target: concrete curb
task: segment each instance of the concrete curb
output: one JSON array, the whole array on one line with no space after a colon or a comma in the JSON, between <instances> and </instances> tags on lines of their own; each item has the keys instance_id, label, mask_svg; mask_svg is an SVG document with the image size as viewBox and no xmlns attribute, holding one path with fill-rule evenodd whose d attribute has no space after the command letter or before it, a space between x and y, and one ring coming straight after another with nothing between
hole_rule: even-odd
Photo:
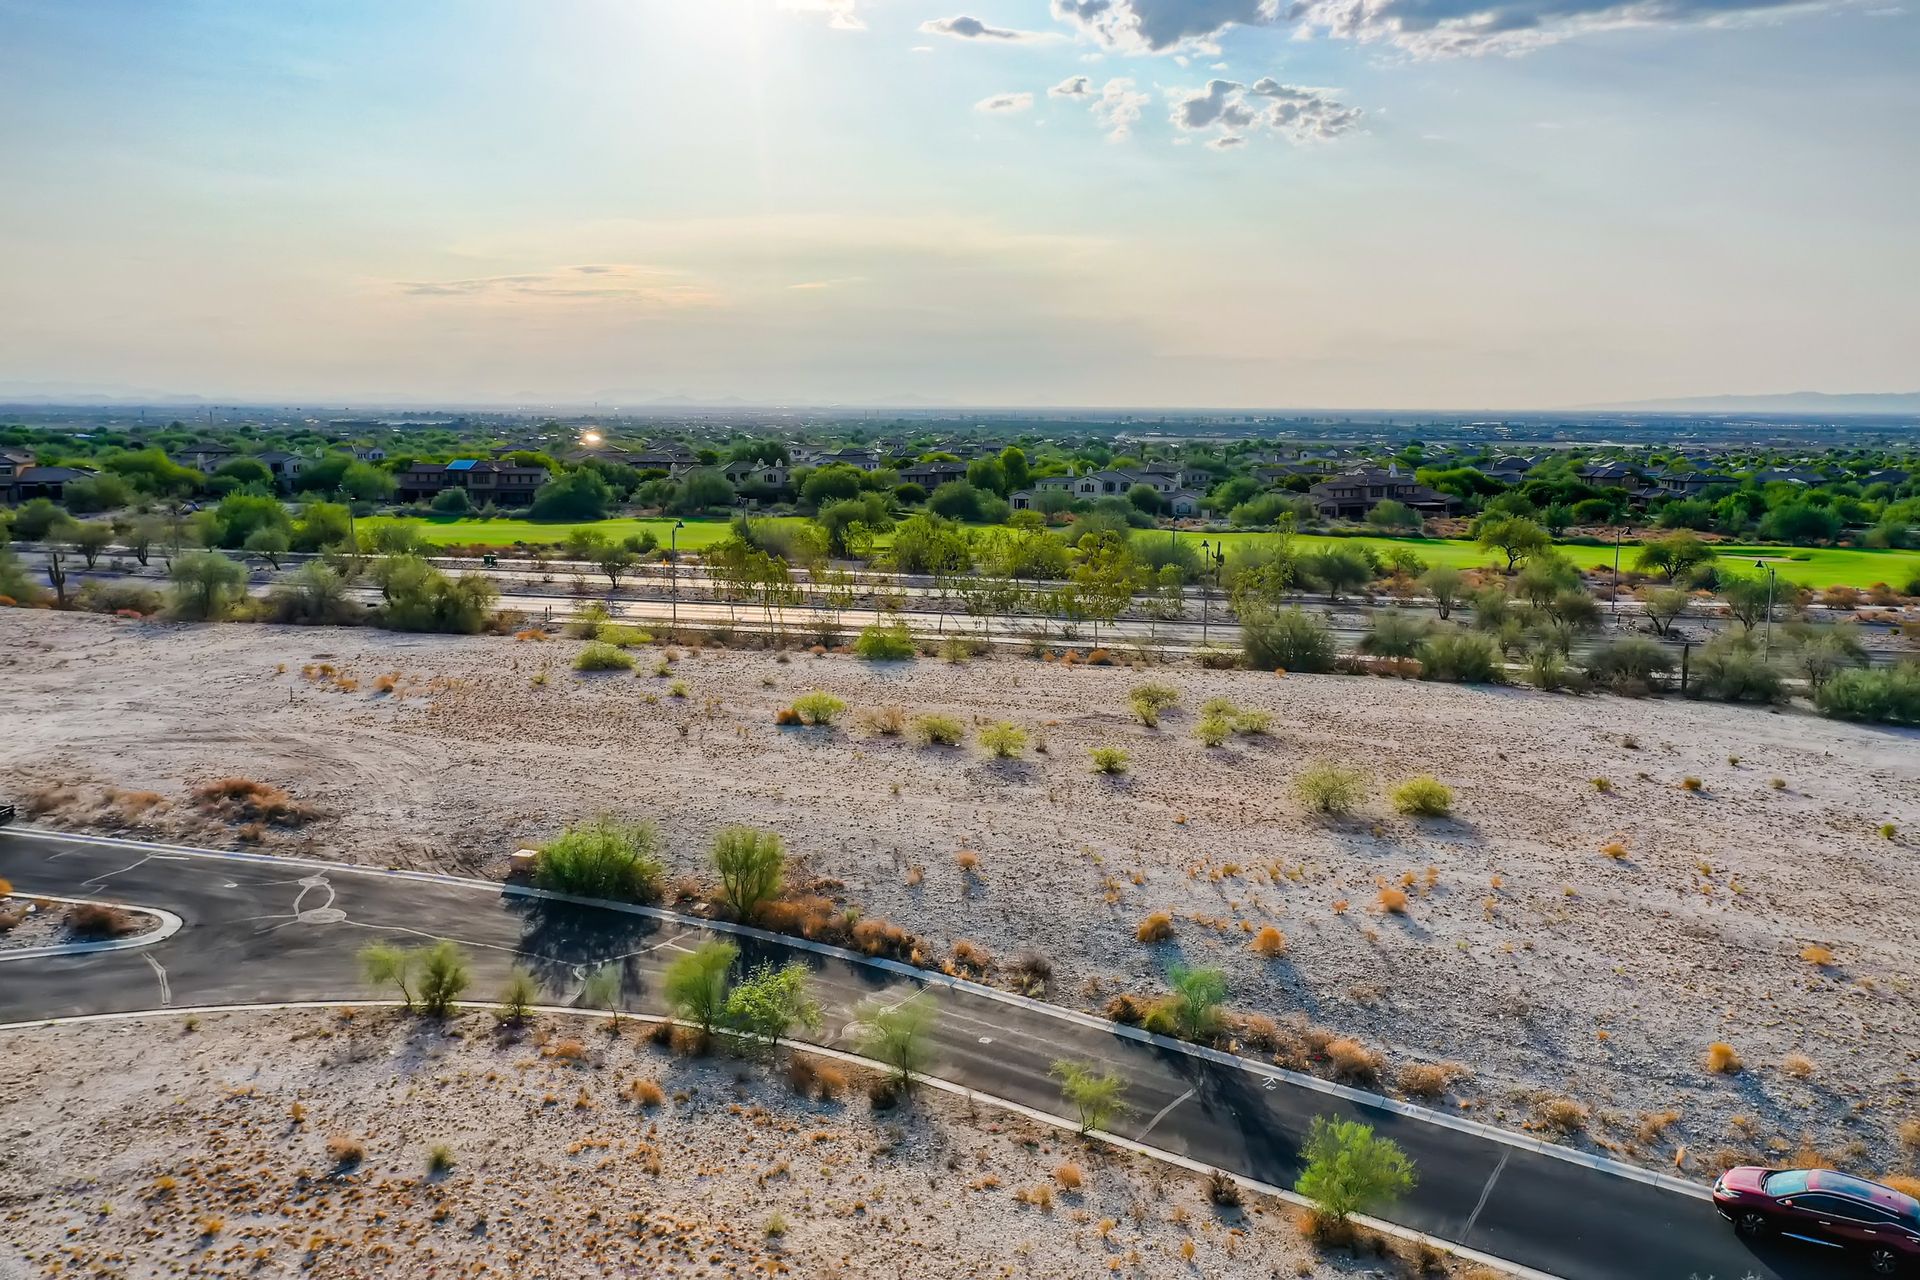
<instances>
[{"instance_id":1,"label":"concrete curb","mask_svg":"<svg viewBox=\"0 0 1920 1280\"><path fill-rule=\"evenodd\" d=\"M15 830L86 843L164 850L182 855L266 864L306 866L336 872L412 880L620 911L687 927L737 935L870 967L902 977L1018 1007L1165 1050L1184 1054L1420 1122L1427 1123L1703 1200L1711 1200L1710 1186L1549 1143L1533 1137L1220 1051L1159 1035L1079 1011L888 959L868 956L838 947L725 921L709 920L648 906L579 897L536 888L444 874L362 866L319 860L161 844L86 834L73 834L35 826L20 826Z\"/></svg>"},{"instance_id":2,"label":"concrete curb","mask_svg":"<svg viewBox=\"0 0 1920 1280\"><path fill-rule=\"evenodd\" d=\"M217 1013L244 1013L353 1007L403 1008L399 1000L313 1001L171 1008L61 1017L29 1022L0 1023L0 1034L82 1024ZM1105 1132L1094 1132L1082 1138L1204 1175L1221 1175L1256 1193L1303 1208L1312 1208L1311 1201L1293 1191ZM1557 1276L1380 1219L1355 1214L1353 1221L1379 1233L1410 1242L1426 1244L1463 1260L1498 1269L1519 1280L1563 1280ZM1068 1133L1080 1134L1076 1121L990 1094L980 1092L934 1077L914 1074L915 1083L1014 1114ZM843 1050L783 1038L776 1042L782 1047L851 1064L883 1074L889 1070L884 1064ZM569 1006L533 1005L529 1011L542 1014L608 1020L611 1014ZM674 1021L664 1016L621 1012L621 1019L653 1025ZM460 1000L454 1007L467 1012L486 1011L494 1005ZM720 1028L722 1034L737 1034Z\"/></svg>"},{"instance_id":3,"label":"concrete curb","mask_svg":"<svg viewBox=\"0 0 1920 1280\"><path fill-rule=\"evenodd\" d=\"M127 950L154 945L171 937L181 929L184 923L180 917L163 909L136 903L108 902L102 899L69 897L47 894L16 894L17 897L75 905L95 903L120 907L156 917L160 922L158 927L136 936L89 942L66 943L26 948L0 950L0 963L19 960L54 956L77 955Z\"/></svg>"}]
</instances>

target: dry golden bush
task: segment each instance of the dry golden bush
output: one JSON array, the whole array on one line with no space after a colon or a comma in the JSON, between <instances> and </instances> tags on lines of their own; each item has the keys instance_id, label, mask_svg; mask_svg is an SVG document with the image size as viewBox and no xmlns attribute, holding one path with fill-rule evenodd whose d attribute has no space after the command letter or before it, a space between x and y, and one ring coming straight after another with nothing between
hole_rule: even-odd
<instances>
[{"instance_id":1,"label":"dry golden bush","mask_svg":"<svg viewBox=\"0 0 1920 1280\"><path fill-rule=\"evenodd\" d=\"M1075 1191L1082 1187L1085 1177L1079 1166L1069 1161L1061 1163L1054 1169L1054 1180L1064 1191Z\"/></svg>"},{"instance_id":2,"label":"dry golden bush","mask_svg":"<svg viewBox=\"0 0 1920 1280\"><path fill-rule=\"evenodd\" d=\"M1561 1096L1548 1096L1542 1098L1536 1103L1534 1111L1536 1124L1540 1127L1562 1135L1570 1135L1584 1129L1587 1125L1590 1113L1585 1105L1573 1099Z\"/></svg>"},{"instance_id":3,"label":"dry golden bush","mask_svg":"<svg viewBox=\"0 0 1920 1280\"><path fill-rule=\"evenodd\" d=\"M1833 965L1835 958L1834 953L1828 948L1819 944L1809 944L1800 951L1800 958L1807 963L1819 967Z\"/></svg>"},{"instance_id":4,"label":"dry golden bush","mask_svg":"<svg viewBox=\"0 0 1920 1280\"><path fill-rule=\"evenodd\" d=\"M1377 1079L1383 1064L1382 1055L1353 1039L1342 1037L1330 1041L1325 1047L1325 1055L1336 1077L1369 1084Z\"/></svg>"},{"instance_id":5,"label":"dry golden bush","mask_svg":"<svg viewBox=\"0 0 1920 1280\"><path fill-rule=\"evenodd\" d=\"M1790 1052L1782 1058L1781 1069L1789 1075L1801 1079L1809 1078L1815 1073L1816 1065L1810 1057L1797 1052Z\"/></svg>"},{"instance_id":6,"label":"dry golden bush","mask_svg":"<svg viewBox=\"0 0 1920 1280\"><path fill-rule=\"evenodd\" d=\"M1718 1074L1735 1074L1742 1069L1743 1063L1739 1053L1727 1042L1714 1042L1708 1046L1705 1056L1705 1066L1708 1071Z\"/></svg>"},{"instance_id":7,"label":"dry golden bush","mask_svg":"<svg viewBox=\"0 0 1920 1280\"><path fill-rule=\"evenodd\" d=\"M1287 940L1284 934L1274 926L1268 925L1261 928L1250 944L1250 949L1257 955L1263 958L1272 959L1284 955L1287 949Z\"/></svg>"},{"instance_id":8,"label":"dry golden bush","mask_svg":"<svg viewBox=\"0 0 1920 1280\"><path fill-rule=\"evenodd\" d=\"M1173 935L1173 920L1170 912L1162 910L1151 913L1140 921L1136 929L1136 939L1144 943L1155 943L1167 940Z\"/></svg>"},{"instance_id":9,"label":"dry golden bush","mask_svg":"<svg viewBox=\"0 0 1920 1280\"><path fill-rule=\"evenodd\" d=\"M1461 1063L1449 1061L1438 1063L1421 1063L1409 1064L1401 1068L1396 1078L1399 1089L1410 1096L1428 1099L1440 1098L1458 1081L1471 1077L1470 1069Z\"/></svg>"}]
</instances>

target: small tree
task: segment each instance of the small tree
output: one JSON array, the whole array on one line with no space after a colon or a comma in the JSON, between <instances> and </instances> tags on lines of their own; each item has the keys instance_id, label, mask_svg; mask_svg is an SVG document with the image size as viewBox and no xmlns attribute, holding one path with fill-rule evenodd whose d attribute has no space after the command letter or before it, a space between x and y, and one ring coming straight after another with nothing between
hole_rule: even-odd
<instances>
[{"instance_id":1,"label":"small tree","mask_svg":"<svg viewBox=\"0 0 1920 1280\"><path fill-rule=\"evenodd\" d=\"M1411 1190L1416 1180L1413 1164L1396 1143L1375 1136L1371 1125L1319 1116L1314 1119L1303 1153L1307 1166L1295 1185L1296 1192L1309 1198L1321 1213L1343 1225L1352 1215L1389 1204Z\"/></svg>"},{"instance_id":2,"label":"small tree","mask_svg":"<svg viewBox=\"0 0 1920 1280\"><path fill-rule=\"evenodd\" d=\"M1170 1010L1177 1033L1184 1039L1199 1041L1209 1040L1218 1028L1219 1008L1226 996L1226 977L1224 971L1218 968L1190 967L1175 964L1168 969L1168 982L1171 989Z\"/></svg>"},{"instance_id":3,"label":"small tree","mask_svg":"<svg viewBox=\"0 0 1920 1280\"><path fill-rule=\"evenodd\" d=\"M450 1012L454 1003L470 984L471 974L464 950L451 940L441 940L425 948L419 958L420 988L420 1010L428 1016L443 1017Z\"/></svg>"},{"instance_id":4,"label":"small tree","mask_svg":"<svg viewBox=\"0 0 1920 1280\"><path fill-rule=\"evenodd\" d=\"M598 968L585 979L580 997L584 1006L606 1010L610 1015L610 1031L617 1034L621 1010L622 974L617 963L608 963Z\"/></svg>"},{"instance_id":5,"label":"small tree","mask_svg":"<svg viewBox=\"0 0 1920 1280\"><path fill-rule=\"evenodd\" d=\"M728 1000L730 968L738 955L738 946L726 941L710 940L698 945L693 952L677 957L668 967L663 978L662 993L675 1016L698 1027L703 1033L710 1034L723 1018Z\"/></svg>"},{"instance_id":6,"label":"small tree","mask_svg":"<svg viewBox=\"0 0 1920 1280\"><path fill-rule=\"evenodd\" d=\"M286 528L275 525L262 525L249 534L243 545L244 550L265 558L276 572L280 567L280 557L290 550L290 538Z\"/></svg>"},{"instance_id":7,"label":"small tree","mask_svg":"<svg viewBox=\"0 0 1920 1280\"><path fill-rule=\"evenodd\" d=\"M173 606L176 613L188 619L212 621L223 617L231 606L243 594L247 571L239 564L216 550L197 550L184 553L173 560L170 573L173 586Z\"/></svg>"},{"instance_id":8,"label":"small tree","mask_svg":"<svg viewBox=\"0 0 1920 1280\"><path fill-rule=\"evenodd\" d=\"M392 944L376 942L367 944L357 953L364 979L374 987L396 986L400 990L406 1009L413 1010L414 1003L410 982L414 961L413 953Z\"/></svg>"},{"instance_id":9,"label":"small tree","mask_svg":"<svg viewBox=\"0 0 1920 1280\"><path fill-rule=\"evenodd\" d=\"M1422 576L1421 582L1434 601L1440 618L1444 620L1448 619L1453 608L1460 600L1464 584L1464 577L1458 568L1446 565L1437 565Z\"/></svg>"},{"instance_id":10,"label":"small tree","mask_svg":"<svg viewBox=\"0 0 1920 1280\"><path fill-rule=\"evenodd\" d=\"M937 1017L934 1007L922 993L892 1008L871 1004L856 1015L861 1027L857 1044L859 1052L888 1066L896 1081L904 1087L911 1087L914 1074L923 1072L932 1060L931 1047L926 1043Z\"/></svg>"},{"instance_id":11,"label":"small tree","mask_svg":"<svg viewBox=\"0 0 1920 1280\"><path fill-rule=\"evenodd\" d=\"M72 542L84 559L87 569L93 569L99 556L113 543L114 535L110 526L102 521L86 521L79 524L72 534Z\"/></svg>"},{"instance_id":12,"label":"small tree","mask_svg":"<svg viewBox=\"0 0 1920 1280\"><path fill-rule=\"evenodd\" d=\"M741 826L724 828L715 838L713 849L714 862L720 877L723 898L740 920L751 920L762 906L781 891L785 857L783 841L777 833Z\"/></svg>"},{"instance_id":13,"label":"small tree","mask_svg":"<svg viewBox=\"0 0 1920 1280\"><path fill-rule=\"evenodd\" d=\"M1691 594L1683 587L1666 587L1647 591L1642 600L1645 615L1657 634L1666 635L1670 633L1675 622L1687 612L1692 600Z\"/></svg>"},{"instance_id":14,"label":"small tree","mask_svg":"<svg viewBox=\"0 0 1920 1280\"><path fill-rule=\"evenodd\" d=\"M824 1021L820 1006L810 993L810 973L806 966L796 961L776 969L770 965L758 966L729 992L724 1006L725 1020L748 1037L748 1051L756 1057L769 1058L778 1040L797 1024L817 1031Z\"/></svg>"},{"instance_id":15,"label":"small tree","mask_svg":"<svg viewBox=\"0 0 1920 1280\"><path fill-rule=\"evenodd\" d=\"M516 969L511 972L501 991L500 1006L495 1015L501 1023L517 1026L522 1024L530 1017L532 1003L538 998L538 984L532 976L524 971Z\"/></svg>"},{"instance_id":16,"label":"small tree","mask_svg":"<svg viewBox=\"0 0 1920 1280\"><path fill-rule=\"evenodd\" d=\"M1060 1080L1063 1097L1074 1106L1079 1122L1079 1131L1084 1136L1106 1128L1113 1116L1126 1109L1120 1097L1126 1085L1118 1074L1098 1069L1094 1063L1062 1059L1052 1063L1051 1074Z\"/></svg>"}]
</instances>

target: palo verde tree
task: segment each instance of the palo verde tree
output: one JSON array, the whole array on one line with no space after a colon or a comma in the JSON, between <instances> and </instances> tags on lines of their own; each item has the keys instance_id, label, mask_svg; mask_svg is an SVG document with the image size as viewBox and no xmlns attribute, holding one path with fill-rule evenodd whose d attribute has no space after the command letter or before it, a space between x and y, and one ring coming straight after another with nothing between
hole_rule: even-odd
<instances>
[{"instance_id":1,"label":"palo verde tree","mask_svg":"<svg viewBox=\"0 0 1920 1280\"><path fill-rule=\"evenodd\" d=\"M758 913L760 908L781 891L785 856L783 839L776 833L743 826L731 826L716 834L713 846L713 859L720 878L723 899L741 921L751 921Z\"/></svg>"}]
</instances>

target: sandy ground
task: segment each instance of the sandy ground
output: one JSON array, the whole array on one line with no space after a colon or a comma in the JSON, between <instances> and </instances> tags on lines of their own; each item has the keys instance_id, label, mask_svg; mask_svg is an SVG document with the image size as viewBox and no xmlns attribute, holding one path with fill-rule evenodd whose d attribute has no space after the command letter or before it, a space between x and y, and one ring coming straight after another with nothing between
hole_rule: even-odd
<instances>
[{"instance_id":1,"label":"sandy ground","mask_svg":"<svg viewBox=\"0 0 1920 1280\"><path fill-rule=\"evenodd\" d=\"M831 1278L1309 1276L1409 1274L1398 1257L1315 1261L1286 1206L1248 1200L1238 1209L1216 1207L1197 1178L936 1093L882 1114L870 1110L857 1073L833 1099L795 1093L781 1067L674 1057L642 1040L634 1023L610 1039L603 1024L544 1019L509 1037L484 1013L441 1026L378 1010L229 1015L43 1029L0 1036L0 1095L9 1099L0 1155L0 1274L311 1276L795 1276Z\"/></svg>"},{"instance_id":2,"label":"sandy ground","mask_svg":"<svg viewBox=\"0 0 1920 1280\"><path fill-rule=\"evenodd\" d=\"M1150 673L1015 660L876 668L846 657L682 650L669 678L653 676L659 649L637 650L638 672L578 677L568 667L579 642L403 636L375 631L181 626L6 609L0 618L0 789L54 807L43 819L405 866L494 874L513 848L601 810L657 822L676 868L697 873L714 830L737 821L771 828L846 901L907 926L941 953L964 937L1004 959L1032 946L1054 961L1053 999L1097 1009L1114 990L1155 991L1170 961L1223 965L1238 1008L1324 1026L1384 1050L1389 1085L1404 1064L1457 1059L1474 1072L1442 1103L1499 1123L1531 1127L1543 1098L1566 1094L1590 1109L1586 1127L1565 1140L1693 1174L1735 1155L1826 1159L1866 1173L1902 1170L1915 1156L1895 1134L1920 1108L1913 910L1920 884L1920 755L1914 736L1752 708L1330 677L1162 668L1183 699L1158 731L1135 723L1125 695ZM885 705L1025 725L1046 748L1013 762L863 733L857 713ZM188 787L230 773L282 786L321 815L301 828L248 830L196 812ZM1317 759L1365 768L1375 783L1360 817L1330 822L1304 813L1291 780ZM1208 750L1192 734L1202 702L1217 697L1272 713L1273 732ZM1413 774L1435 774L1457 791L1452 820L1396 816L1383 791ZM854 710L833 730L777 729L775 711L814 687L837 692ZM1088 770L1088 748L1103 743L1131 752L1129 773L1106 779ZM1267 961L1249 952L1249 932L1270 923L1287 935L1287 955ZM1175 915L1173 940L1144 946L1134 926L1158 909ZM1378 885L1414 879L1405 915L1376 910ZM1746 1069L1711 1073L1702 1059L1715 1040L1734 1046ZM1830 964L1801 958L1811 944L1831 951Z\"/></svg>"},{"instance_id":3,"label":"sandy ground","mask_svg":"<svg viewBox=\"0 0 1920 1280\"><path fill-rule=\"evenodd\" d=\"M20 895L10 897L0 894L0 952L55 945L105 940L98 936L80 936L73 931L67 919L68 906L58 903L42 903ZM118 937L135 938L161 927L160 917L122 907L129 921L128 929Z\"/></svg>"}]
</instances>

